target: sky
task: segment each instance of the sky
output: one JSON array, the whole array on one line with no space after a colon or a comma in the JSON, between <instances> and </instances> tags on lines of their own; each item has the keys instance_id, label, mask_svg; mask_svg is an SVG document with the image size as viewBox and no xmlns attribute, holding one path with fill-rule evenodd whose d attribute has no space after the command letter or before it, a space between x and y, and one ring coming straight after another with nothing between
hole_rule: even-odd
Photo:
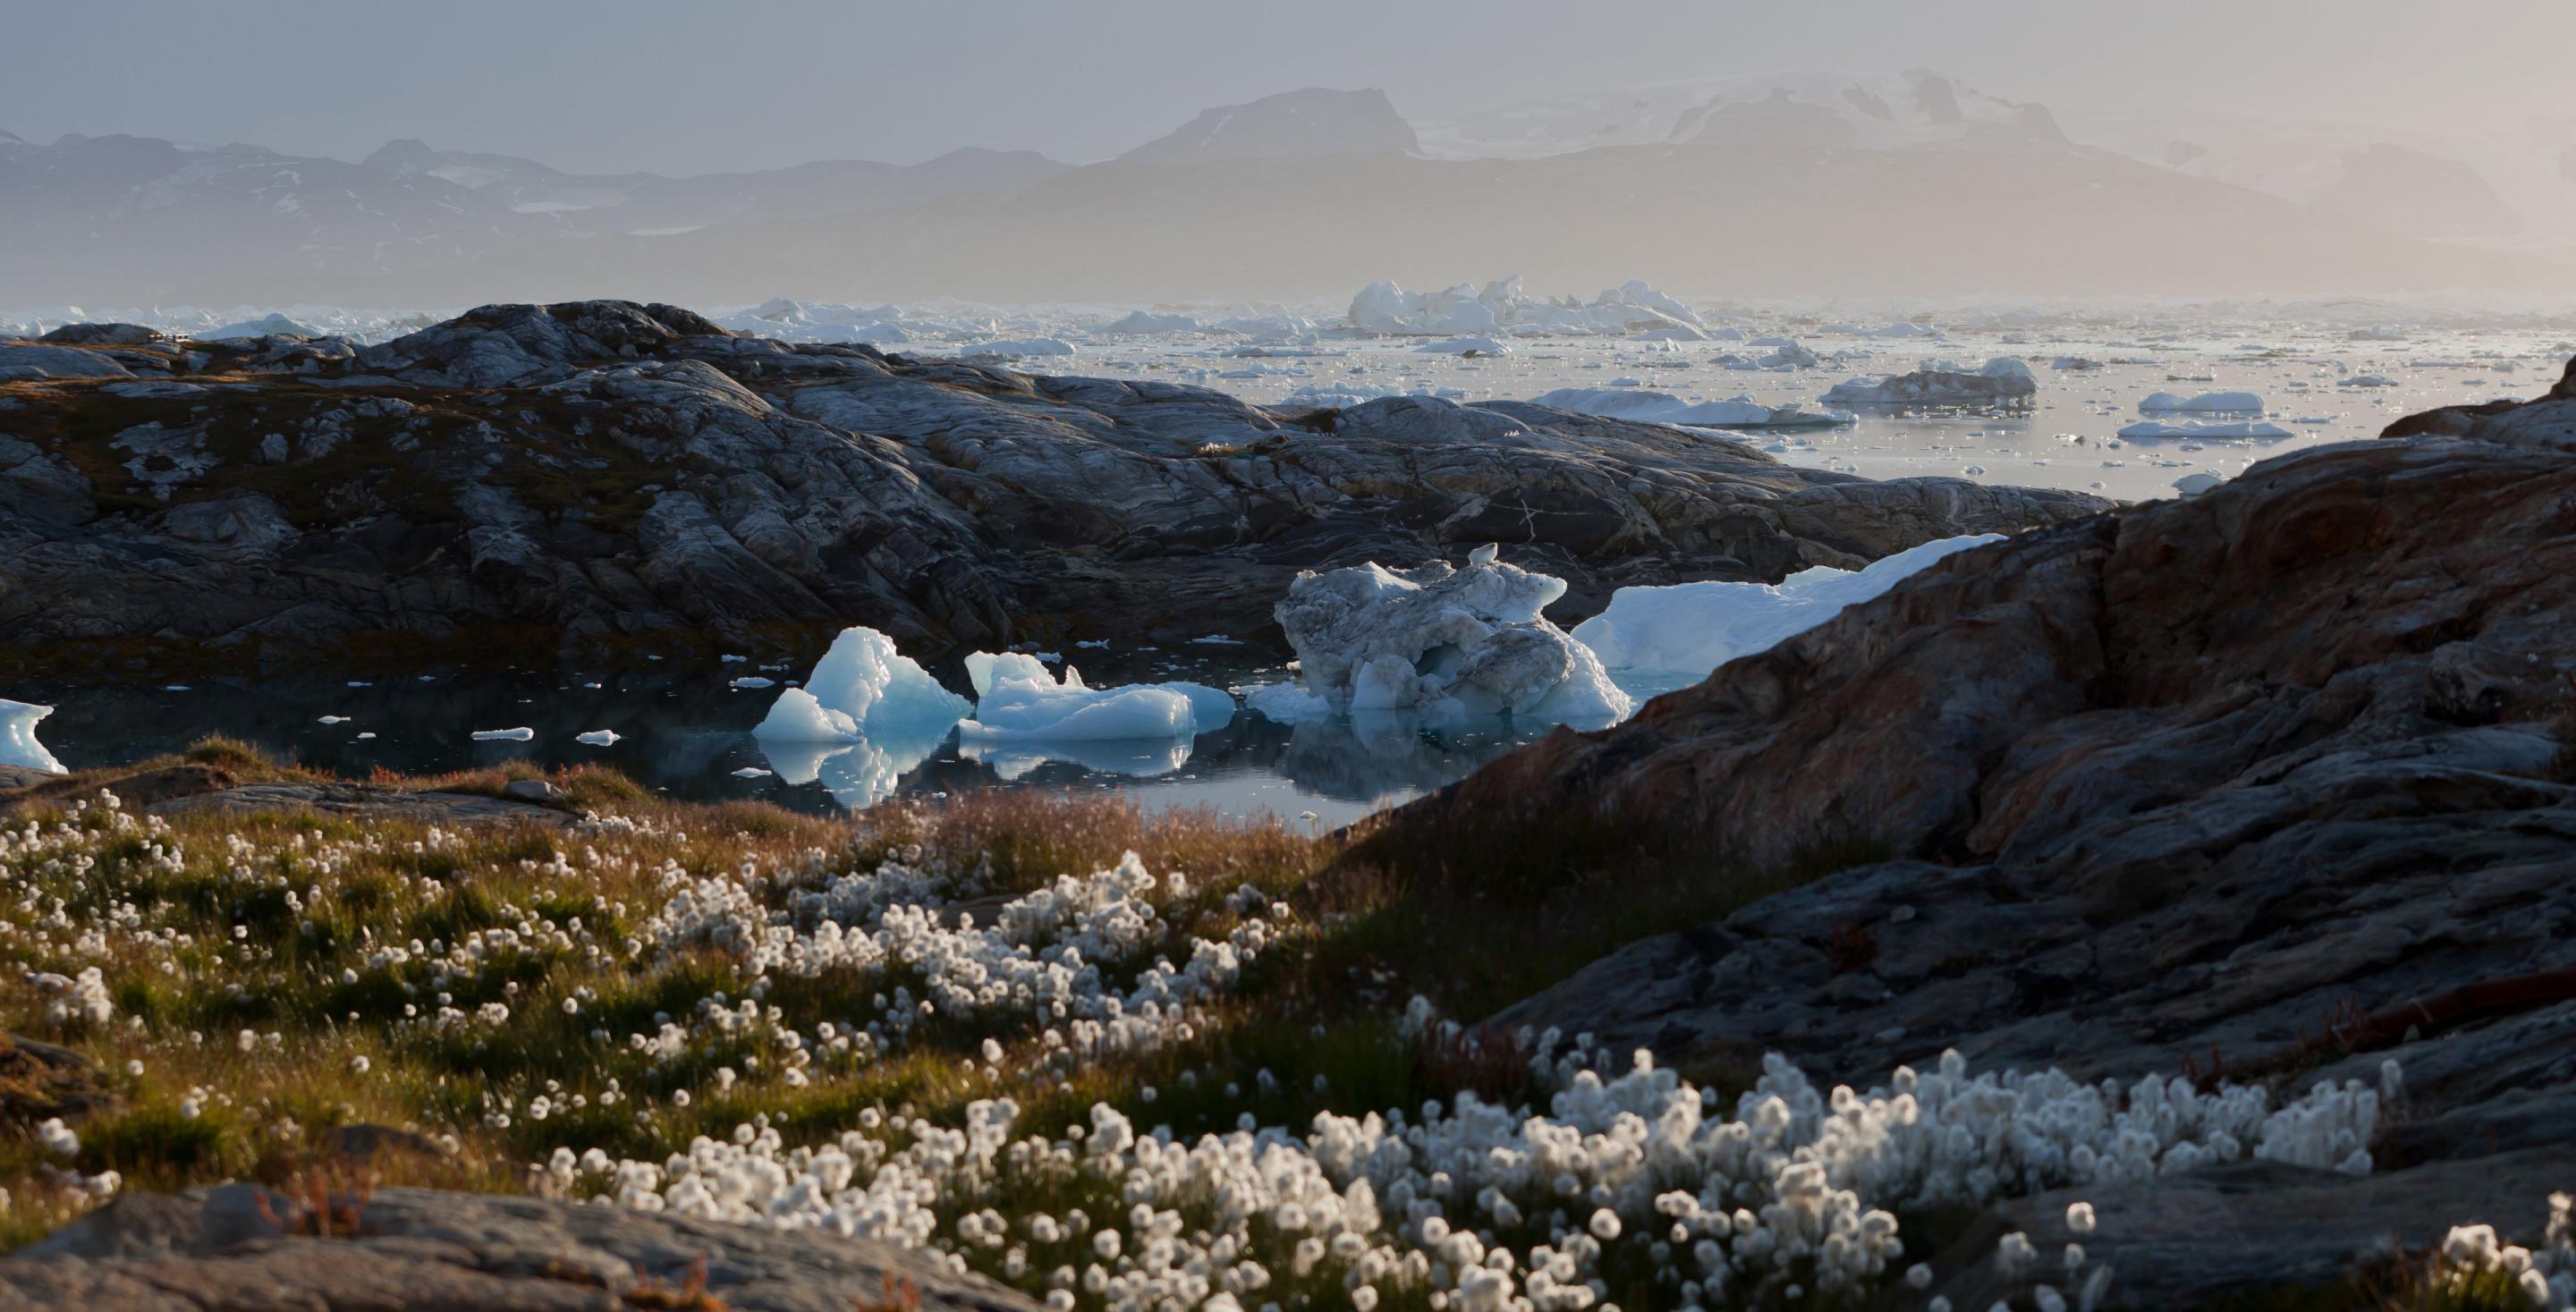
<instances>
[{"instance_id":1,"label":"sky","mask_svg":"<svg viewBox=\"0 0 2576 1312\"><path fill-rule=\"evenodd\" d=\"M2004 98L2042 100L2061 112L2177 103L2256 114L2328 114L2374 122L2576 109L2559 70L2576 39L2576 4L2565 0L2180 0L2118 4L2084 0L1254 0L745 0L439 0L435 3L0 0L0 127L41 143L64 133L127 133L357 159L392 138L525 155L574 171L686 173L763 168L834 157L914 162L963 146L1032 149L1076 163L1106 158L1168 131L1201 109L1304 86L1382 87L1406 116L1419 118L1561 91L1810 68L1886 71L1928 66Z\"/></svg>"}]
</instances>

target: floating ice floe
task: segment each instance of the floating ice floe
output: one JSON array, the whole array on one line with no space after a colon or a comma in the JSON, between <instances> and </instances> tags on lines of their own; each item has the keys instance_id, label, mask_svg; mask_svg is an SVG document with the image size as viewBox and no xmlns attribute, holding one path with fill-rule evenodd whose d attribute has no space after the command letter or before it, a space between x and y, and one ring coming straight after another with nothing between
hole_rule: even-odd
<instances>
[{"instance_id":1,"label":"floating ice floe","mask_svg":"<svg viewBox=\"0 0 2576 1312\"><path fill-rule=\"evenodd\" d=\"M54 712L52 706L0 699L0 765L24 767L56 773L67 773L65 767L36 739L35 724Z\"/></svg>"},{"instance_id":2,"label":"floating ice floe","mask_svg":"<svg viewBox=\"0 0 2576 1312\"><path fill-rule=\"evenodd\" d=\"M1735 659L1760 652L1827 621L1847 607L1876 598L1945 557L2003 538L1990 534L1939 539L1887 556L1855 572L1820 566L1789 575L1779 586L1745 582L1702 582L1617 589L1608 609L1572 629L1571 637L1589 648L1607 669L1702 676Z\"/></svg>"},{"instance_id":3,"label":"floating ice floe","mask_svg":"<svg viewBox=\"0 0 2576 1312\"><path fill-rule=\"evenodd\" d=\"M1065 357L1077 354L1077 348L1070 342L1054 337L992 340L959 346L958 353L962 356L992 356L1012 358L1037 357Z\"/></svg>"},{"instance_id":4,"label":"floating ice floe","mask_svg":"<svg viewBox=\"0 0 2576 1312\"><path fill-rule=\"evenodd\" d=\"M576 735L575 742L585 745L605 747L612 745L620 740L620 735L611 730L604 729L586 732Z\"/></svg>"},{"instance_id":5,"label":"floating ice floe","mask_svg":"<svg viewBox=\"0 0 2576 1312\"><path fill-rule=\"evenodd\" d=\"M1484 335L1456 337L1422 344L1413 348L1416 353L1487 356L1509 354L1509 347L1495 337Z\"/></svg>"},{"instance_id":6,"label":"floating ice floe","mask_svg":"<svg viewBox=\"0 0 2576 1312\"><path fill-rule=\"evenodd\" d=\"M2259 413L2266 409L2264 400L2259 394L2249 391L2214 391L2186 397L2170 392L2158 391L2139 402L2140 413L2150 414L2175 412L2196 413Z\"/></svg>"},{"instance_id":7,"label":"floating ice floe","mask_svg":"<svg viewBox=\"0 0 2576 1312\"><path fill-rule=\"evenodd\" d=\"M2183 498L2189 498L2199 496L2220 486L2225 480L2219 475L2208 472L2195 472L2176 479L2171 484Z\"/></svg>"},{"instance_id":8,"label":"floating ice floe","mask_svg":"<svg viewBox=\"0 0 2576 1312\"><path fill-rule=\"evenodd\" d=\"M526 727L518 727L505 729L472 731L471 738L477 741L532 741L535 735L534 729Z\"/></svg>"},{"instance_id":9,"label":"floating ice floe","mask_svg":"<svg viewBox=\"0 0 2576 1312\"><path fill-rule=\"evenodd\" d=\"M802 687L784 690L753 734L764 743L853 744L872 737L941 735L973 710L967 700L945 689L921 665L897 651L891 637L871 628L854 625L838 635Z\"/></svg>"},{"instance_id":10,"label":"floating ice floe","mask_svg":"<svg viewBox=\"0 0 2576 1312\"><path fill-rule=\"evenodd\" d=\"M1747 428L1803 428L1832 426L1852 422L1848 414L1808 412L1791 407L1772 408L1742 395L1719 401L1689 402L1666 392L1623 387L1615 388L1561 388L1534 398L1532 404L1607 418L1698 427Z\"/></svg>"},{"instance_id":11,"label":"floating ice floe","mask_svg":"<svg viewBox=\"0 0 2576 1312\"><path fill-rule=\"evenodd\" d=\"M2257 421L2176 421L2144 420L2122 427L2117 434L2120 438L2134 440L2157 439L2275 439L2293 436L2292 431L2272 423Z\"/></svg>"},{"instance_id":12,"label":"floating ice floe","mask_svg":"<svg viewBox=\"0 0 2576 1312\"><path fill-rule=\"evenodd\" d=\"M1594 654L1540 614L1566 591L1565 581L1496 561L1496 546L1477 548L1463 570L1439 561L1404 571L1372 564L1298 576L1274 612L1299 660L1303 688L1339 713L1409 708L1450 709L1470 714L1502 714L1579 724L1608 724L1627 716L1634 702L1612 682Z\"/></svg>"},{"instance_id":13,"label":"floating ice floe","mask_svg":"<svg viewBox=\"0 0 2576 1312\"><path fill-rule=\"evenodd\" d=\"M822 783L845 808L864 809L892 794L901 778L935 752L952 727L973 710L968 700L946 690L918 663L898 653L891 638L869 627L845 628L801 687L785 689L753 734L778 778L792 785Z\"/></svg>"},{"instance_id":14,"label":"floating ice floe","mask_svg":"<svg viewBox=\"0 0 2576 1312\"><path fill-rule=\"evenodd\" d=\"M2361 388L2375 388L2396 387L2401 385L2398 380L2376 374L2363 374L2338 380L2337 386Z\"/></svg>"},{"instance_id":15,"label":"floating ice floe","mask_svg":"<svg viewBox=\"0 0 2576 1312\"><path fill-rule=\"evenodd\" d=\"M978 699L971 718L961 726L961 740L1187 740L1197 734L1223 727L1234 716L1234 699L1225 691L1185 681L1096 689L1086 686L1078 671L1068 666L1060 678L1035 657L1024 653L977 653L965 659Z\"/></svg>"},{"instance_id":16,"label":"floating ice floe","mask_svg":"<svg viewBox=\"0 0 2576 1312\"><path fill-rule=\"evenodd\" d=\"M2026 364L2013 357L1994 357L1973 373L1950 369L1936 362L1906 374L1881 378L1855 378L1834 386L1821 398L1827 405L1978 405L2027 400L2037 393L2036 379Z\"/></svg>"}]
</instances>

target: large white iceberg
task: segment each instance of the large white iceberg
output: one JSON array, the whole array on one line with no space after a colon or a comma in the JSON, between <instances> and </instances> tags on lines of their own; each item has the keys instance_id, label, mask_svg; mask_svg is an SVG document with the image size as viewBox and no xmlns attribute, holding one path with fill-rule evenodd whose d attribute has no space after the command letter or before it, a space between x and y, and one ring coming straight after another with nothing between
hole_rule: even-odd
<instances>
[{"instance_id":1,"label":"large white iceberg","mask_svg":"<svg viewBox=\"0 0 2576 1312\"><path fill-rule=\"evenodd\" d=\"M899 779L934 753L951 728L973 709L966 699L948 691L918 663L899 653L890 637L869 627L845 628L817 664L803 687L785 689L753 733L780 780L799 785L821 782L845 808L863 809L893 794Z\"/></svg>"},{"instance_id":2,"label":"large white iceberg","mask_svg":"<svg viewBox=\"0 0 2576 1312\"><path fill-rule=\"evenodd\" d=\"M753 733L765 746L772 743L851 744L870 739L929 736L935 739L973 710L967 700L945 689L920 664L898 653L891 638L872 628L853 626L842 631L801 688L786 689Z\"/></svg>"},{"instance_id":3,"label":"large white iceberg","mask_svg":"<svg viewBox=\"0 0 2576 1312\"><path fill-rule=\"evenodd\" d=\"M1639 422L1704 427L1742 428L1759 427L1790 428L1823 427L1852 422L1850 415L1802 411L1792 407L1772 408L1741 394L1727 400L1690 402L1669 393L1637 388L1568 388L1557 389L1533 398L1533 404L1590 415Z\"/></svg>"},{"instance_id":4,"label":"large white iceberg","mask_svg":"<svg viewBox=\"0 0 2576 1312\"><path fill-rule=\"evenodd\" d=\"M1590 649L1607 669L1704 675L1739 657L1763 651L1790 637L1826 622L1846 607L1881 596L1903 580L1951 554L2002 539L1992 534L1937 539L1883 558L1855 572L1819 566L1789 576L1779 585L1739 582L1699 582L1665 586L1620 588L1604 612L1576 626L1570 636Z\"/></svg>"},{"instance_id":5,"label":"large white iceberg","mask_svg":"<svg viewBox=\"0 0 2576 1312\"><path fill-rule=\"evenodd\" d=\"M36 738L35 725L54 711L52 706L0 699L0 765L17 766L57 773L67 773L65 767Z\"/></svg>"},{"instance_id":6,"label":"large white iceberg","mask_svg":"<svg viewBox=\"0 0 2576 1312\"><path fill-rule=\"evenodd\" d=\"M1540 614L1567 589L1563 580L1498 562L1491 545L1476 550L1463 570L1441 561L1402 571L1373 564L1299 575L1274 613L1298 657L1302 685L1338 713L1419 708L1546 719L1578 724L1613 723L1633 710L1633 701L1612 682L1594 654Z\"/></svg>"},{"instance_id":7,"label":"large white iceberg","mask_svg":"<svg viewBox=\"0 0 2576 1312\"><path fill-rule=\"evenodd\" d=\"M964 739L1103 740L1184 739L1225 726L1235 711L1233 697L1225 691L1184 681L1100 689L1088 688L1077 670L1068 667L1060 679L1033 655L976 652L965 659L978 699L971 718L960 727Z\"/></svg>"}]
</instances>

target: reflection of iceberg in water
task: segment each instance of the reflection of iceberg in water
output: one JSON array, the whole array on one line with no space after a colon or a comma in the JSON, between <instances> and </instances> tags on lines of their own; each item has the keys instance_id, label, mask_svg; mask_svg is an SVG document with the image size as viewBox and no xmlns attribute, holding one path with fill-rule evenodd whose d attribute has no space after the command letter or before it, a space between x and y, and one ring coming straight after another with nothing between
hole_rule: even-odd
<instances>
[{"instance_id":1,"label":"reflection of iceberg in water","mask_svg":"<svg viewBox=\"0 0 2576 1312\"><path fill-rule=\"evenodd\" d=\"M947 730L929 733L919 731L874 735L853 744L756 740L771 769L782 782L793 785L821 783L841 806L856 812L894 795L902 777L927 761L946 740Z\"/></svg>"},{"instance_id":2,"label":"reflection of iceberg in water","mask_svg":"<svg viewBox=\"0 0 2576 1312\"><path fill-rule=\"evenodd\" d=\"M962 737L959 746L960 759L981 762L1005 782L1020 779L1050 761L1061 761L1094 773L1150 778L1174 772L1190 759L1192 744L1190 738L1098 739L998 739Z\"/></svg>"},{"instance_id":3,"label":"reflection of iceberg in water","mask_svg":"<svg viewBox=\"0 0 2576 1312\"><path fill-rule=\"evenodd\" d=\"M1551 727L1499 717L1426 716L1418 711L1358 711L1348 716L1297 723L1276 765L1279 772L1296 784L1320 795L1348 801L1375 802L1393 793L1418 793L1444 786L1519 745L1544 735Z\"/></svg>"}]
</instances>

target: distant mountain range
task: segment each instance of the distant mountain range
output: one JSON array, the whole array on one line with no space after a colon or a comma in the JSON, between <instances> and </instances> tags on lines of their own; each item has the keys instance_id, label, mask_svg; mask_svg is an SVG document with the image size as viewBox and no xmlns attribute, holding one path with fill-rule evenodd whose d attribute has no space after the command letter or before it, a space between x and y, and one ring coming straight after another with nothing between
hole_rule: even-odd
<instances>
[{"instance_id":1,"label":"distant mountain range","mask_svg":"<svg viewBox=\"0 0 2576 1312\"><path fill-rule=\"evenodd\" d=\"M623 294L741 303L776 294L884 299L955 295L998 300L1337 296L1382 276L1425 285L1517 269L1540 285L1596 285L1641 275L1702 295L2569 290L2576 271L2561 261L2448 244L2521 232L2518 214L2470 165L2425 147L2339 138L2292 173L2253 164L2284 152L2250 127L2128 154L2076 144L2046 107L1999 98L1918 69L1887 76L1811 73L1552 96L1414 126L1378 91L1299 90L1209 111L1114 160L1080 167L1028 152L962 150L913 166L849 160L695 177L572 174L530 159L394 141L357 162L126 136L67 136L42 146L0 131L0 309L66 304L354 304L456 306L484 300Z\"/></svg>"}]
</instances>

